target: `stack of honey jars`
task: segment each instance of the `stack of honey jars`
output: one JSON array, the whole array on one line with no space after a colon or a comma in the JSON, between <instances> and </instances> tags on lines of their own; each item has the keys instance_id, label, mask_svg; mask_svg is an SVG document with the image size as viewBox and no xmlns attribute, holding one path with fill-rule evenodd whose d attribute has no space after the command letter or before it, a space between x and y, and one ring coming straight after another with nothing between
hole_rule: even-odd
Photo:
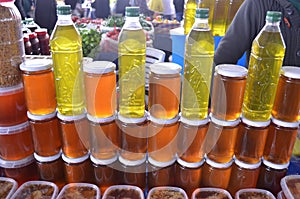
<instances>
[{"instance_id":1,"label":"stack of honey jars","mask_svg":"<svg viewBox=\"0 0 300 199\"><path fill-rule=\"evenodd\" d=\"M149 101L148 108L149 114L148 137L148 187L149 189L156 186L171 186L175 183L174 175L177 149L177 134L179 123L179 105L180 101L181 71L181 66L173 63L166 63L158 63L150 66L149 87Z\"/></svg>"},{"instance_id":2,"label":"stack of honey jars","mask_svg":"<svg viewBox=\"0 0 300 199\"><path fill-rule=\"evenodd\" d=\"M22 72L23 81L25 93L25 97L28 111L27 114L29 121L31 131L30 140L32 136L34 156L37 163L40 179L56 182L62 186L64 181L64 174L62 169L61 152L61 137L59 129L56 108L56 100L54 80L54 76L52 66L52 61L49 59L34 59L30 60L27 60L20 65L20 69Z\"/></svg>"},{"instance_id":3,"label":"stack of honey jars","mask_svg":"<svg viewBox=\"0 0 300 199\"><path fill-rule=\"evenodd\" d=\"M30 128L26 114L27 111L25 99L24 87L22 83L22 78L19 66L24 60L24 50L21 27L21 19L19 11L14 4L14 0L0 0L0 28L3 30L0 38L0 166L3 170L3 175L16 179L19 184L31 179L36 179L38 175L35 175L34 163L33 154L34 150L33 145Z\"/></svg>"},{"instance_id":4,"label":"stack of honey jars","mask_svg":"<svg viewBox=\"0 0 300 199\"><path fill-rule=\"evenodd\" d=\"M116 74L115 69L116 67L114 63L106 61L95 61L86 64L83 66L84 76L85 92L88 126L82 128L82 133L88 136L87 140L89 140L90 159L92 164L92 172L93 176L89 177L95 180L94 182L100 187L101 191L105 191L108 186L117 184L117 174L115 167L119 152L121 137L120 139L119 129L116 122L116 110L117 106L116 95Z\"/></svg>"},{"instance_id":5,"label":"stack of honey jars","mask_svg":"<svg viewBox=\"0 0 300 199\"><path fill-rule=\"evenodd\" d=\"M270 191L276 195L280 190L280 180L285 174L291 157L299 126L300 95L300 71L299 67L287 66L283 66L280 75L274 103L272 110L272 116L263 153L263 160L264 168L261 172L258 184L259 188L264 188ZM270 174L272 170L273 175ZM281 175L275 175L276 173Z\"/></svg>"}]
</instances>

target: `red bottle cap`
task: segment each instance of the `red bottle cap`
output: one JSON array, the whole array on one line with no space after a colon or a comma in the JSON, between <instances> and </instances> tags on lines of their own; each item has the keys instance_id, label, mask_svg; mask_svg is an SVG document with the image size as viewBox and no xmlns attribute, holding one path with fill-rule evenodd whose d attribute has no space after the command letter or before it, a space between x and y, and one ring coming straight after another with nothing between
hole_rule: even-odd
<instances>
[{"instance_id":1,"label":"red bottle cap","mask_svg":"<svg viewBox=\"0 0 300 199\"><path fill-rule=\"evenodd\" d=\"M37 37L36 33L30 33L29 36L30 39L33 39Z\"/></svg>"}]
</instances>

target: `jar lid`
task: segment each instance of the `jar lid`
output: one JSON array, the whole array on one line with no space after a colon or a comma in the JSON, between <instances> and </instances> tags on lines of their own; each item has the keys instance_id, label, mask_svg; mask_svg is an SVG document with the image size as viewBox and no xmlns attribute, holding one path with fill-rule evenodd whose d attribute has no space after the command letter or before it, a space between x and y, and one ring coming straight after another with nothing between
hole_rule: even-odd
<instances>
[{"instance_id":1,"label":"jar lid","mask_svg":"<svg viewBox=\"0 0 300 199\"><path fill-rule=\"evenodd\" d=\"M31 155L23 159L14 161L11 161L0 159L0 167L10 169L12 169L24 167L29 165L35 161L33 155Z\"/></svg>"},{"instance_id":2,"label":"jar lid","mask_svg":"<svg viewBox=\"0 0 300 199\"><path fill-rule=\"evenodd\" d=\"M191 168L197 168L201 166L202 166L205 161L204 157L201 161L197 162L187 162L179 158L177 158L177 160L178 164L179 164L184 167Z\"/></svg>"},{"instance_id":3,"label":"jar lid","mask_svg":"<svg viewBox=\"0 0 300 199\"><path fill-rule=\"evenodd\" d=\"M126 123L135 124L144 122L147 118L147 112L145 112L144 116L140 118L131 118L123 117L122 114L121 116L119 112L117 115L117 119L121 121L122 122Z\"/></svg>"},{"instance_id":4,"label":"jar lid","mask_svg":"<svg viewBox=\"0 0 300 199\"><path fill-rule=\"evenodd\" d=\"M31 114L28 110L27 112L27 117L32 120L39 121L50 119L55 117L57 113L57 111L55 111L52 113L44 115L37 115Z\"/></svg>"},{"instance_id":5,"label":"jar lid","mask_svg":"<svg viewBox=\"0 0 300 199\"><path fill-rule=\"evenodd\" d=\"M230 167L234 161L234 159L231 159L229 162L225 163L218 163L211 160L206 156L208 155L205 155L205 157L206 163L215 168L221 169L225 169Z\"/></svg>"},{"instance_id":6,"label":"jar lid","mask_svg":"<svg viewBox=\"0 0 300 199\"><path fill-rule=\"evenodd\" d=\"M61 151L55 155L51 156L46 156L48 157L38 155L37 153L34 153L34 158L39 162L43 163L52 162L59 159L61 156L62 152Z\"/></svg>"},{"instance_id":7,"label":"jar lid","mask_svg":"<svg viewBox=\"0 0 300 199\"><path fill-rule=\"evenodd\" d=\"M195 17L198 18L204 19L208 19L209 15L209 8L198 8L196 9L196 13Z\"/></svg>"},{"instance_id":8,"label":"jar lid","mask_svg":"<svg viewBox=\"0 0 300 199\"><path fill-rule=\"evenodd\" d=\"M283 75L289 78L298 79L300 79L300 68L295 66L283 66L282 69Z\"/></svg>"},{"instance_id":9,"label":"jar lid","mask_svg":"<svg viewBox=\"0 0 300 199\"><path fill-rule=\"evenodd\" d=\"M239 65L231 64L220 64L222 65L217 65L215 71L219 74L223 76L230 77L242 77L247 76L248 70L244 67Z\"/></svg>"},{"instance_id":10,"label":"jar lid","mask_svg":"<svg viewBox=\"0 0 300 199\"><path fill-rule=\"evenodd\" d=\"M0 96L6 95L10 95L21 91L24 91L23 84L24 83L20 83L20 84L14 86L8 87L0 88Z\"/></svg>"},{"instance_id":11,"label":"jar lid","mask_svg":"<svg viewBox=\"0 0 300 199\"><path fill-rule=\"evenodd\" d=\"M115 70L117 65L112 62L106 61L93 61L93 62L83 65L83 71L88 73L99 74L103 74L111 72Z\"/></svg>"},{"instance_id":12,"label":"jar lid","mask_svg":"<svg viewBox=\"0 0 300 199\"><path fill-rule=\"evenodd\" d=\"M198 126L205 125L209 122L209 118L207 118L203 120L190 120L186 118L181 116L180 118L180 122L181 122L188 125L194 126Z\"/></svg>"},{"instance_id":13,"label":"jar lid","mask_svg":"<svg viewBox=\"0 0 300 199\"><path fill-rule=\"evenodd\" d=\"M235 158L234 163L238 166L245 169L255 169L259 168L261 164L261 160L258 162L253 164L249 164L241 161Z\"/></svg>"},{"instance_id":14,"label":"jar lid","mask_svg":"<svg viewBox=\"0 0 300 199\"><path fill-rule=\"evenodd\" d=\"M264 165L273 169L280 170L287 169L290 163L291 162L289 162L285 164L275 164L263 158L262 162L263 162Z\"/></svg>"},{"instance_id":15,"label":"jar lid","mask_svg":"<svg viewBox=\"0 0 300 199\"><path fill-rule=\"evenodd\" d=\"M106 123L114 121L116 117L115 115L111 116L112 117L100 118L94 117L89 114L87 114L87 119L92 122L97 123Z\"/></svg>"},{"instance_id":16,"label":"jar lid","mask_svg":"<svg viewBox=\"0 0 300 199\"><path fill-rule=\"evenodd\" d=\"M167 167L175 163L176 162L176 158L173 159L169 161L165 162L160 162L155 160L149 156L148 158L148 162L152 165L156 167L158 167L162 168Z\"/></svg>"},{"instance_id":17,"label":"jar lid","mask_svg":"<svg viewBox=\"0 0 300 199\"><path fill-rule=\"evenodd\" d=\"M299 122L287 122L283 121L273 118L271 118L271 121L275 124L279 126L290 128L298 128L299 124Z\"/></svg>"},{"instance_id":18,"label":"jar lid","mask_svg":"<svg viewBox=\"0 0 300 199\"><path fill-rule=\"evenodd\" d=\"M133 7L125 7L125 16L128 17L139 17L140 12L140 8L139 7L135 7L131 6Z\"/></svg>"},{"instance_id":19,"label":"jar lid","mask_svg":"<svg viewBox=\"0 0 300 199\"><path fill-rule=\"evenodd\" d=\"M144 163L145 161L146 163L146 156L141 159L137 160L131 160L125 159L120 155L118 158L120 163L121 163L126 166L138 166Z\"/></svg>"},{"instance_id":20,"label":"jar lid","mask_svg":"<svg viewBox=\"0 0 300 199\"><path fill-rule=\"evenodd\" d=\"M32 72L46 70L52 67L52 61L47 59L33 59L31 60L27 60L20 65L20 69L23 71L27 71Z\"/></svg>"},{"instance_id":21,"label":"jar lid","mask_svg":"<svg viewBox=\"0 0 300 199\"><path fill-rule=\"evenodd\" d=\"M242 116L242 122L250 126L257 127L268 127L266 126L270 125L271 120L270 120L263 122L254 121L247 119L246 118Z\"/></svg>"},{"instance_id":22,"label":"jar lid","mask_svg":"<svg viewBox=\"0 0 300 199\"><path fill-rule=\"evenodd\" d=\"M91 155L87 154L81 157L77 158L70 158L66 157L62 152L62 156L61 154L63 160L65 160L63 161L67 163L74 164L81 163L85 161L89 158L89 156Z\"/></svg>"},{"instance_id":23,"label":"jar lid","mask_svg":"<svg viewBox=\"0 0 300 199\"><path fill-rule=\"evenodd\" d=\"M73 115L71 116L63 115L58 112L57 115L58 118L63 121L74 121L84 119L86 117L86 113L84 113L80 115Z\"/></svg>"},{"instance_id":24,"label":"jar lid","mask_svg":"<svg viewBox=\"0 0 300 199\"><path fill-rule=\"evenodd\" d=\"M71 13L71 6L69 5L57 5L57 14L60 15L70 15Z\"/></svg>"},{"instance_id":25,"label":"jar lid","mask_svg":"<svg viewBox=\"0 0 300 199\"><path fill-rule=\"evenodd\" d=\"M178 122L179 118L179 115L178 115L171 119L159 119L154 117L150 115L149 118L150 121L156 123L156 124L165 125L173 124L177 122Z\"/></svg>"},{"instance_id":26,"label":"jar lid","mask_svg":"<svg viewBox=\"0 0 300 199\"><path fill-rule=\"evenodd\" d=\"M114 163L118 158L118 156L112 157L114 158L106 159L98 159L91 155L90 154L90 159L94 164L99 165L108 165Z\"/></svg>"},{"instance_id":27,"label":"jar lid","mask_svg":"<svg viewBox=\"0 0 300 199\"><path fill-rule=\"evenodd\" d=\"M160 75L169 74L179 74L182 68L181 66L175 63L169 62L163 62L159 63L151 64L149 67L151 72L155 73L156 74L162 74Z\"/></svg>"},{"instance_id":28,"label":"jar lid","mask_svg":"<svg viewBox=\"0 0 300 199\"><path fill-rule=\"evenodd\" d=\"M23 130L27 128L29 128L29 122L27 121L25 122L17 125L6 127L0 127L0 135L11 134L9 135L13 134L18 133Z\"/></svg>"},{"instance_id":29,"label":"jar lid","mask_svg":"<svg viewBox=\"0 0 300 199\"><path fill-rule=\"evenodd\" d=\"M239 118L233 121L230 121L220 120L214 117L212 113L209 114L211 115L209 115L212 122L220 126L226 126L224 127L232 126L232 127L236 126L240 123L240 119Z\"/></svg>"},{"instance_id":30,"label":"jar lid","mask_svg":"<svg viewBox=\"0 0 300 199\"><path fill-rule=\"evenodd\" d=\"M279 22L281 19L282 13L279 11L267 11L266 20L272 22Z\"/></svg>"}]
</instances>

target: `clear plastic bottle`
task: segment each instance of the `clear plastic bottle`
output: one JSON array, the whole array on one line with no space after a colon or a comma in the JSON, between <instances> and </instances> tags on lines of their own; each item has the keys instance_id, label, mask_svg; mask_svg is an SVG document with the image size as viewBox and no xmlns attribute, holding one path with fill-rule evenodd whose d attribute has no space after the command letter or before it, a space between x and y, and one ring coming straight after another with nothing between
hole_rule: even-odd
<instances>
[{"instance_id":1,"label":"clear plastic bottle","mask_svg":"<svg viewBox=\"0 0 300 199\"><path fill-rule=\"evenodd\" d=\"M205 8L198 8L196 12L196 20L190 32L187 37L185 47L185 54L184 75L181 106L182 116L190 120L202 120L208 117L208 107L213 64L214 46L214 40L208 23L209 9Z\"/></svg>"},{"instance_id":2,"label":"clear plastic bottle","mask_svg":"<svg viewBox=\"0 0 300 199\"><path fill-rule=\"evenodd\" d=\"M58 19L55 27L50 38L50 43L52 54L53 64L55 79L56 92L58 112L63 115L79 115L84 113L85 107L83 88L84 88L83 83L82 56L82 41L81 37L79 33L75 27L71 18L71 9L69 5L58 5L57 8Z\"/></svg>"},{"instance_id":3,"label":"clear plastic bottle","mask_svg":"<svg viewBox=\"0 0 300 199\"><path fill-rule=\"evenodd\" d=\"M215 1L216 0L200 0L198 4L198 8L209 8L209 17L208 22L211 29L212 29L212 22L214 13Z\"/></svg>"},{"instance_id":4,"label":"clear plastic bottle","mask_svg":"<svg viewBox=\"0 0 300 199\"><path fill-rule=\"evenodd\" d=\"M266 17L266 24L253 41L250 59L248 69L248 74L242 109L243 116L248 119L254 121L268 121L270 118L278 83L286 47L279 26L281 18L281 12L273 11L268 11Z\"/></svg>"},{"instance_id":5,"label":"clear plastic bottle","mask_svg":"<svg viewBox=\"0 0 300 199\"><path fill-rule=\"evenodd\" d=\"M119 112L121 116L129 118L140 118L144 116L145 106L145 70L146 48L146 37L141 25L139 21L139 7L126 7L126 20L124 25L121 31L119 37L118 47L119 79L119 86L120 90L119 97Z\"/></svg>"},{"instance_id":6,"label":"clear plastic bottle","mask_svg":"<svg viewBox=\"0 0 300 199\"><path fill-rule=\"evenodd\" d=\"M184 18L184 33L185 35L189 33L193 25L195 20L195 16L197 5L196 0L188 0L186 4L185 3Z\"/></svg>"},{"instance_id":7,"label":"clear plastic bottle","mask_svg":"<svg viewBox=\"0 0 300 199\"><path fill-rule=\"evenodd\" d=\"M226 27L226 23L227 19L230 0L215 0L214 11L212 26L212 34L215 36L223 36L225 35Z\"/></svg>"}]
</instances>

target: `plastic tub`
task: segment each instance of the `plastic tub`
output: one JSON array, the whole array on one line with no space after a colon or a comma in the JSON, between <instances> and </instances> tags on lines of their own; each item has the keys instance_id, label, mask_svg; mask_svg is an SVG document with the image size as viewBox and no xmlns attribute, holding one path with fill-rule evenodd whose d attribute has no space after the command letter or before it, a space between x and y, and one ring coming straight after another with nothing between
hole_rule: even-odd
<instances>
[{"instance_id":1,"label":"plastic tub","mask_svg":"<svg viewBox=\"0 0 300 199\"><path fill-rule=\"evenodd\" d=\"M99 188L96 185L88 183L69 183L63 187L58 196L57 199L70 198L91 198L100 199L101 195Z\"/></svg>"},{"instance_id":2,"label":"plastic tub","mask_svg":"<svg viewBox=\"0 0 300 199\"><path fill-rule=\"evenodd\" d=\"M217 199L232 199L232 198L229 192L223 189L219 188L199 188L195 190L192 195L192 199L208 199L212 198Z\"/></svg>"},{"instance_id":3,"label":"plastic tub","mask_svg":"<svg viewBox=\"0 0 300 199\"><path fill-rule=\"evenodd\" d=\"M7 199L9 199L16 190L18 186L18 183L13 179L12 178L0 177L0 198Z\"/></svg>"},{"instance_id":4,"label":"plastic tub","mask_svg":"<svg viewBox=\"0 0 300 199\"><path fill-rule=\"evenodd\" d=\"M140 199L144 199L144 195L142 190L139 187L130 185L115 185L110 187L105 191L102 199L108 199L116 197L116 198L120 197L121 198Z\"/></svg>"},{"instance_id":5,"label":"plastic tub","mask_svg":"<svg viewBox=\"0 0 300 199\"><path fill-rule=\"evenodd\" d=\"M58 193L58 188L54 183L46 181L29 181L21 185L17 190L12 196L11 198L13 199L30 198L44 198L55 199Z\"/></svg>"},{"instance_id":6,"label":"plastic tub","mask_svg":"<svg viewBox=\"0 0 300 199\"><path fill-rule=\"evenodd\" d=\"M147 199L159 199L163 198L174 199L179 199L177 198L184 199L188 199L188 197L186 193L183 189L177 187L167 186L162 186L160 187L155 187L150 190L148 194Z\"/></svg>"},{"instance_id":7,"label":"plastic tub","mask_svg":"<svg viewBox=\"0 0 300 199\"><path fill-rule=\"evenodd\" d=\"M262 189L248 188L250 189L240 189L235 195L235 199L243 199L254 198L271 199L276 199L272 193L266 190Z\"/></svg>"},{"instance_id":8,"label":"plastic tub","mask_svg":"<svg viewBox=\"0 0 300 199\"><path fill-rule=\"evenodd\" d=\"M284 176L286 177L282 178L280 183L281 185L282 190L284 194L287 199L295 199L300 198L300 186L299 188L300 180L300 175L290 175L288 176Z\"/></svg>"}]
</instances>

